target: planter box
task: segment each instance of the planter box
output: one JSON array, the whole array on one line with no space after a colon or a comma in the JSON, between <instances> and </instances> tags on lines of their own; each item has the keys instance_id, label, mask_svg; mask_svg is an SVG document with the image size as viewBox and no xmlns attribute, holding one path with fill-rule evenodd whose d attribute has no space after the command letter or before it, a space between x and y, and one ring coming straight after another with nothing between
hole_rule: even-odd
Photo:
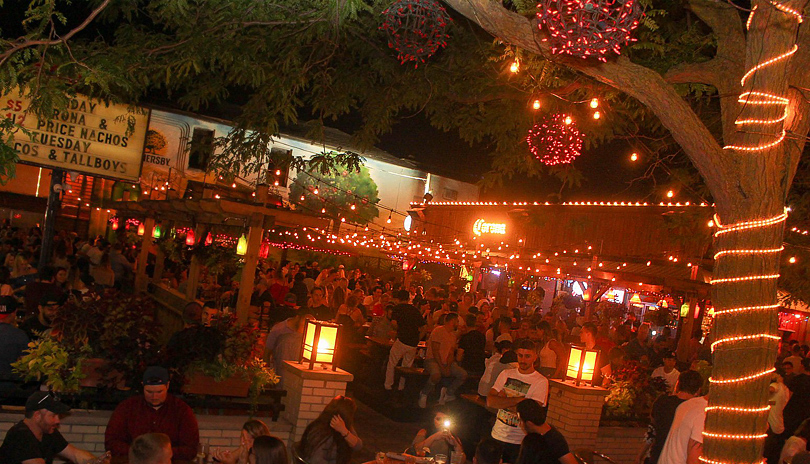
<instances>
[{"instance_id":1,"label":"planter box","mask_svg":"<svg viewBox=\"0 0 810 464\"><path fill-rule=\"evenodd\" d=\"M182 388L182 392L190 394L247 398L248 394L250 383L244 376L238 375L219 381L215 380L213 377L200 374L195 374L190 376Z\"/></svg>"},{"instance_id":2,"label":"planter box","mask_svg":"<svg viewBox=\"0 0 810 464\"><path fill-rule=\"evenodd\" d=\"M123 374L114 370L109 370L109 364L105 359L99 358L90 358L83 361L82 366L82 371L86 377L80 381L80 386L85 387L96 388L111 385L115 385L118 390L128 390ZM106 379L103 374L106 372L109 375Z\"/></svg>"}]
</instances>

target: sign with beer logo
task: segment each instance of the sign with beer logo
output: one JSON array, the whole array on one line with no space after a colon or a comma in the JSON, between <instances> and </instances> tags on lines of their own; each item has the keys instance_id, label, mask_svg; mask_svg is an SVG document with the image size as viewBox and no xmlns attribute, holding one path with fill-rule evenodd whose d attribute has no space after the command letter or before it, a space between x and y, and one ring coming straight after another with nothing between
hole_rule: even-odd
<instances>
[{"instance_id":1,"label":"sign with beer logo","mask_svg":"<svg viewBox=\"0 0 810 464\"><path fill-rule=\"evenodd\" d=\"M501 235L506 235L506 223L500 223L488 222L483 219L477 219L473 225L473 233L477 236L488 235L492 234Z\"/></svg>"},{"instance_id":2,"label":"sign with beer logo","mask_svg":"<svg viewBox=\"0 0 810 464\"><path fill-rule=\"evenodd\" d=\"M80 172L92 175L137 182L140 177L145 138L149 117L149 110L141 108L133 112L125 105L106 104L102 102L81 97L72 98L65 109L55 110L51 119L38 119L28 112L30 101L17 91L0 97L0 114L25 128L28 132L19 131L13 135L13 143L21 162L39 166Z\"/></svg>"}]
</instances>

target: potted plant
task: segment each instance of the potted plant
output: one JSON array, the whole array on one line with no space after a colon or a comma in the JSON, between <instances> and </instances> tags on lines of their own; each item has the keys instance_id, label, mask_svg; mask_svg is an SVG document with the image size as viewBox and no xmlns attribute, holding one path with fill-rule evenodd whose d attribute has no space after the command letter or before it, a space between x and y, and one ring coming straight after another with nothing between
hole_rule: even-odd
<instances>
[{"instance_id":1,"label":"potted plant","mask_svg":"<svg viewBox=\"0 0 810 464\"><path fill-rule=\"evenodd\" d=\"M20 374L24 381L40 381L51 391L63 393L75 393L79 391L82 381L86 376L83 365L89 355L90 350L88 346L83 347L77 352L72 353L56 339L50 336L45 336L37 340L30 342L24 355L16 362L12 364L14 372Z\"/></svg>"},{"instance_id":2,"label":"potted plant","mask_svg":"<svg viewBox=\"0 0 810 464\"><path fill-rule=\"evenodd\" d=\"M238 324L234 315L222 314L213 318L210 327L199 328L201 334L205 334L210 343L196 351L189 353L189 358L180 364L185 382L183 388L184 393L237 397L246 397L250 394L255 401L263 390L277 383L278 379L274 371L261 360L258 350L260 333L255 326Z\"/></svg>"},{"instance_id":3,"label":"potted plant","mask_svg":"<svg viewBox=\"0 0 810 464\"><path fill-rule=\"evenodd\" d=\"M27 353L23 358L27 363L17 363L17 371L28 380L44 380L46 384L75 391L80 387L116 387L123 390L127 385L133 386L139 384L141 373L147 364L157 356L156 335L159 329L154 313L151 300L109 292L100 298L84 300L71 299L58 309L54 317L50 335L30 344Z\"/></svg>"}]
</instances>

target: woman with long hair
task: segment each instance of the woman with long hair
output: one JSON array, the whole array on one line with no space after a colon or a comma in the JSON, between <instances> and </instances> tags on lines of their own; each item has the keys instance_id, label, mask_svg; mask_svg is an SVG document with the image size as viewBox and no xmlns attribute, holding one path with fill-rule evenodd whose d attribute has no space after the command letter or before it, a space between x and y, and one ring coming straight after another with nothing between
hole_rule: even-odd
<instances>
[{"instance_id":1,"label":"woman with long hair","mask_svg":"<svg viewBox=\"0 0 810 464\"><path fill-rule=\"evenodd\" d=\"M259 420L248 420L242 427L240 439L240 446L234 450L221 450L217 449L213 453L214 458L224 464L249 464L252 451L254 450L259 438L270 435L270 431L267 425L263 422ZM285 461L282 462L286 464L286 447L284 450ZM270 463L273 464L283 464L280 462Z\"/></svg>"},{"instance_id":2,"label":"woman with long hair","mask_svg":"<svg viewBox=\"0 0 810 464\"><path fill-rule=\"evenodd\" d=\"M329 304L330 309L335 312L338 312L342 306L346 303L347 298L345 288L340 286L335 286L331 292L331 296Z\"/></svg>"},{"instance_id":3,"label":"woman with long hair","mask_svg":"<svg viewBox=\"0 0 810 464\"><path fill-rule=\"evenodd\" d=\"M466 459L461 441L454 435L450 431L452 425L448 411L445 407L438 407L435 411L434 415L427 427L419 430L412 443L412 451L419 456L423 453L430 456L441 455L447 456L450 463L452 457L452 462L465 462Z\"/></svg>"},{"instance_id":4,"label":"woman with long hair","mask_svg":"<svg viewBox=\"0 0 810 464\"><path fill-rule=\"evenodd\" d=\"M258 436L254 441L249 464L288 464L288 455L286 447L283 441L275 436L267 435Z\"/></svg>"},{"instance_id":5,"label":"woman with long hair","mask_svg":"<svg viewBox=\"0 0 810 464\"><path fill-rule=\"evenodd\" d=\"M299 456L309 464L348 464L353 450L361 450L363 443L354 430L353 423L356 406L355 402L350 398L340 395L334 398L317 418L307 426L297 447Z\"/></svg>"}]
</instances>

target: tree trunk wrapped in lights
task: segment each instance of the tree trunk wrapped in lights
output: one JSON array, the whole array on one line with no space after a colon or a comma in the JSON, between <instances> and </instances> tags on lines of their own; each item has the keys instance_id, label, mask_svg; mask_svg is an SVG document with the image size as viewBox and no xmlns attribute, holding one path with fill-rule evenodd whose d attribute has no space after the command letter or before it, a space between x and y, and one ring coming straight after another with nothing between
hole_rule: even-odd
<instances>
[{"instance_id":1,"label":"tree trunk wrapped in lights","mask_svg":"<svg viewBox=\"0 0 810 464\"><path fill-rule=\"evenodd\" d=\"M807 0L778 2L752 1L753 15L745 15L727 3L704 0L688 0L688 7L714 31L718 43L715 57L709 61L678 64L662 75L623 56L604 63L553 56L536 22L488 0L446 0L449 5L502 40L565 65L636 98L654 112L697 167L714 197L716 209L715 263L712 301L716 311L713 353L714 365L704 437L703 461L709 464L761 463L764 435L767 429L768 387L778 344L778 329L776 290L785 220L785 200L810 128L810 105L799 89L810 88L810 21L802 22L797 13L805 9ZM672 85L697 82L714 86L720 96L724 148Z\"/></svg>"}]
</instances>

